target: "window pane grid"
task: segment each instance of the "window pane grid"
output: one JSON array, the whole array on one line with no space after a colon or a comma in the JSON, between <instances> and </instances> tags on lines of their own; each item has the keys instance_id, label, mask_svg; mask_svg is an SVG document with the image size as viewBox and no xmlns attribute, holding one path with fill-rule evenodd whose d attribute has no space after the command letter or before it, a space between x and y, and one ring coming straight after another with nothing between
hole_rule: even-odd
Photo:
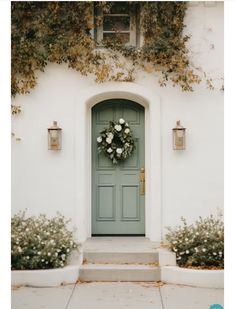
<instances>
[{"instance_id":1,"label":"window pane grid","mask_svg":"<svg viewBox=\"0 0 235 309\"><path fill-rule=\"evenodd\" d=\"M96 38L98 43L106 40L111 41L117 39L124 44L129 44L135 46L137 43L136 38L137 40L136 16L134 11L130 11L129 5L123 5L123 2L117 2L110 8L112 9L108 12L104 12L101 8L97 8L96 14L102 18L102 21L98 27L95 33Z\"/></svg>"},{"instance_id":2,"label":"window pane grid","mask_svg":"<svg viewBox=\"0 0 235 309\"><path fill-rule=\"evenodd\" d=\"M111 31L103 31L103 33L130 33L130 31L122 31L116 30L118 31L113 31L109 30Z\"/></svg>"}]
</instances>

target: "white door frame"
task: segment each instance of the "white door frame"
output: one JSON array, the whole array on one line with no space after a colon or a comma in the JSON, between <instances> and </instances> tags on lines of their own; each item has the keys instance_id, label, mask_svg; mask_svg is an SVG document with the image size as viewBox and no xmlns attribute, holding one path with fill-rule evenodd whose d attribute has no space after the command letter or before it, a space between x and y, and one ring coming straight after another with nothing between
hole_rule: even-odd
<instances>
[{"instance_id":1,"label":"white door frame","mask_svg":"<svg viewBox=\"0 0 235 309\"><path fill-rule=\"evenodd\" d=\"M136 83L105 83L105 84L88 87L81 92L76 100L74 117L75 127L74 155L75 169L74 179L75 187L75 216L74 220L77 227L77 237L79 241L84 241L91 236L91 219L92 203L91 199L92 189L91 179L92 175L91 160L91 134L92 130L91 115L91 110L94 105L104 100L119 98L131 100L145 107L145 159L146 181L145 210L145 231L146 237L153 241L160 241L162 237L161 233L162 229L161 176L161 105L160 98L154 93Z\"/></svg>"}]
</instances>

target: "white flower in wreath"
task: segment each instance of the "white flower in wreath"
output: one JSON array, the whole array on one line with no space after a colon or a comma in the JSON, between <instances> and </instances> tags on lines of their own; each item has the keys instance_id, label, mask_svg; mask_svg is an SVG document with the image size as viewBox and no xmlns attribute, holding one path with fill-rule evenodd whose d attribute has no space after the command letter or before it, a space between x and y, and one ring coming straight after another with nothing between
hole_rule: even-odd
<instances>
[{"instance_id":1,"label":"white flower in wreath","mask_svg":"<svg viewBox=\"0 0 235 309\"><path fill-rule=\"evenodd\" d=\"M125 122L126 121L122 118L120 118L119 121L120 124L124 124Z\"/></svg>"},{"instance_id":2,"label":"white flower in wreath","mask_svg":"<svg viewBox=\"0 0 235 309\"><path fill-rule=\"evenodd\" d=\"M107 138L106 137L106 142L109 144L111 144L112 140L113 139Z\"/></svg>"},{"instance_id":3,"label":"white flower in wreath","mask_svg":"<svg viewBox=\"0 0 235 309\"><path fill-rule=\"evenodd\" d=\"M113 149L111 147L107 149L108 154L109 153L113 152Z\"/></svg>"},{"instance_id":4,"label":"white flower in wreath","mask_svg":"<svg viewBox=\"0 0 235 309\"><path fill-rule=\"evenodd\" d=\"M112 140L114 136L113 133L108 133L108 135L107 135L109 139L111 139Z\"/></svg>"},{"instance_id":5,"label":"white flower in wreath","mask_svg":"<svg viewBox=\"0 0 235 309\"><path fill-rule=\"evenodd\" d=\"M119 155L120 154L123 152L121 148L117 148L116 151Z\"/></svg>"},{"instance_id":6,"label":"white flower in wreath","mask_svg":"<svg viewBox=\"0 0 235 309\"><path fill-rule=\"evenodd\" d=\"M131 131L129 130L131 129L127 128L123 131L127 134Z\"/></svg>"},{"instance_id":7,"label":"white flower in wreath","mask_svg":"<svg viewBox=\"0 0 235 309\"><path fill-rule=\"evenodd\" d=\"M120 132L122 129L121 125L115 125L115 127L114 127L116 131Z\"/></svg>"},{"instance_id":8,"label":"white flower in wreath","mask_svg":"<svg viewBox=\"0 0 235 309\"><path fill-rule=\"evenodd\" d=\"M100 135L97 139L97 142L100 143L102 142L102 137Z\"/></svg>"}]
</instances>

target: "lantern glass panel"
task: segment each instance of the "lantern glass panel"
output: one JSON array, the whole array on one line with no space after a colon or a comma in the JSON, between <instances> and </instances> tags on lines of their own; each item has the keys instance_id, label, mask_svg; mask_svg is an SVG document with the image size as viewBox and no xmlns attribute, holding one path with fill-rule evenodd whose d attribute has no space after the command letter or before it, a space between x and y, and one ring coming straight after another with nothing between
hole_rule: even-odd
<instances>
[{"instance_id":1,"label":"lantern glass panel","mask_svg":"<svg viewBox=\"0 0 235 309\"><path fill-rule=\"evenodd\" d=\"M178 138L182 138L184 135L184 130L177 130L176 133Z\"/></svg>"},{"instance_id":2,"label":"lantern glass panel","mask_svg":"<svg viewBox=\"0 0 235 309\"><path fill-rule=\"evenodd\" d=\"M61 133L61 129L48 128L48 149L51 150L60 150L61 148Z\"/></svg>"},{"instance_id":3,"label":"lantern glass panel","mask_svg":"<svg viewBox=\"0 0 235 309\"><path fill-rule=\"evenodd\" d=\"M58 131L53 129L51 129L50 132L51 138L56 139L58 138Z\"/></svg>"},{"instance_id":4,"label":"lantern glass panel","mask_svg":"<svg viewBox=\"0 0 235 309\"><path fill-rule=\"evenodd\" d=\"M176 150L184 150L185 148L185 130L181 129L175 130L173 130L173 149Z\"/></svg>"}]
</instances>

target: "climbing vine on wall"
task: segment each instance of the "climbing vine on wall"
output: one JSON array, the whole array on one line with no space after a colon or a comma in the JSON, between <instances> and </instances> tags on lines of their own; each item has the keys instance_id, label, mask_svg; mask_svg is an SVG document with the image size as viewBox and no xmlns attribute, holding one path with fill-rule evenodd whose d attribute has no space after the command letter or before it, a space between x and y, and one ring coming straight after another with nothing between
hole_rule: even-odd
<instances>
[{"instance_id":1,"label":"climbing vine on wall","mask_svg":"<svg viewBox=\"0 0 235 309\"><path fill-rule=\"evenodd\" d=\"M148 72L155 73L161 86L165 86L170 81L175 85L179 85L183 91L193 91L193 85L200 82L199 76L195 73L190 64L186 43L190 37L183 34L184 24L184 19L187 7L186 2L139 2L131 1L127 2L130 8L134 10L139 7L141 26L143 33L144 41L141 47L123 45L118 39L101 43L104 48L96 48L100 46L92 36L92 31L101 21L93 18L94 5L108 12L112 8L113 2L47 2L19 2L12 2L12 95L28 93L37 83L37 72L43 71L48 63L66 63L69 67L78 71L83 75L93 74L98 83L111 80L120 81L133 81L140 68Z\"/></svg>"}]
</instances>

